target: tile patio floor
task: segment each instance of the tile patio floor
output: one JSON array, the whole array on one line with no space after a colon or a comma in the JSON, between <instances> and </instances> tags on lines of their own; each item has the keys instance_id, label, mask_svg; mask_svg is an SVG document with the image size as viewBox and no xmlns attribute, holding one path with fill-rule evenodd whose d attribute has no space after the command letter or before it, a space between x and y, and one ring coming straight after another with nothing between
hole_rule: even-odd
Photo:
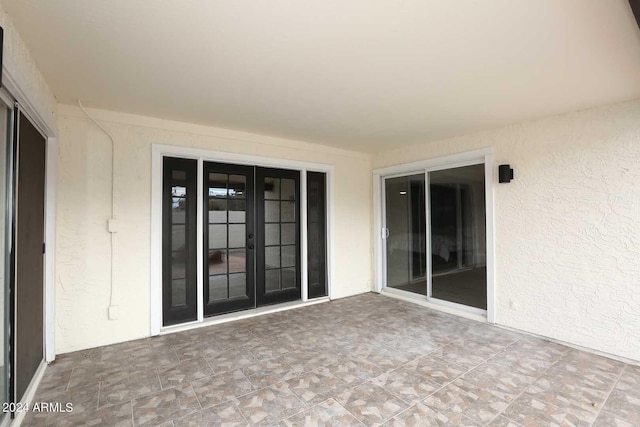
<instances>
[{"instance_id":1,"label":"tile patio floor","mask_svg":"<svg viewBox=\"0 0 640 427\"><path fill-rule=\"evenodd\" d=\"M72 402L75 411L65 414L29 413L23 426L109 425L196 426L294 425L357 426L383 423L387 426L417 425L508 426L563 425L640 426L640 368L545 341L426 309L416 305L373 294L368 294L317 305L163 336L62 355L47 369L34 401Z\"/></svg>"}]
</instances>

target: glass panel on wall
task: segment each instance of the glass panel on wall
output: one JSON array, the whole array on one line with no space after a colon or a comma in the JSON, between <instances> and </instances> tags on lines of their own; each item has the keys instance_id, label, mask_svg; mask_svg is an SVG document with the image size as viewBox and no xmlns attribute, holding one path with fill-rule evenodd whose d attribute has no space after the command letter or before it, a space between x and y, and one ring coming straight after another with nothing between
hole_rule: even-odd
<instances>
[{"instance_id":1,"label":"glass panel on wall","mask_svg":"<svg viewBox=\"0 0 640 427\"><path fill-rule=\"evenodd\" d=\"M327 295L326 249L327 220L326 209L326 174L318 172L307 172L307 228L308 264L308 298L314 298L321 297ZM285 229L283 225L282 243L293 242L295 229L293 227Z\"/></svg>"},{"instance_id":2,"label":"glass panel on wall","mask_svg":"<svg viewBox=\"0 0 640 427\"><path fill-rule=\"evenodd\" d=\"M486 263L486 213L484 164L429 172L432 279L432 297L439 299L482 309L486 309L486 290L487 286Z\"/></svg>"},{"instance_id":3,"label":"glass panel on wall","mask_svg":"<svg viewBox=\"0 0 640 427\"><path fill-rule=\"evenodd\" d=\"M386 239L386 280L387 286L419 294L426 295L427 291L426 272L427 268L426 259L426 241L425 174L416 174L412 175L385 179L385 216L388 235Z\"/></svg>"}]
</instances>

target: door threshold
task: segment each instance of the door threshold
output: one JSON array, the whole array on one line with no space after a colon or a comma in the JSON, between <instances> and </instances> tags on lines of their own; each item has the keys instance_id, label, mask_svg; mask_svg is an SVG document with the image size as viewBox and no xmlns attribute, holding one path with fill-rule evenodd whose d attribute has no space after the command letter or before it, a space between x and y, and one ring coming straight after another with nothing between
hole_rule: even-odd
<instances>
[{"instance_id":1,"label":"door threshold","mask_svg":"<svg viewBox=\"0 0 640 427\"><path fill-rule=\"evenodd\" d=\"M304 307L313 305L330 301L329 297L321 297L306 301L295 301L261 307L230 313L205 318L201 321L194 321L177 325L173 325L161 328L160 335L183 331L240 320L283 311Z\"/></svg>"},{"instance_id":2,"label":"door threshold","mask_svg":"<svg viewBox=\"0 0 640 427\"><path fill-rule=\"evenodd\" d=\"M439 311L477 321L487 323L487 318L486 311L479 309L445 301L432 299L428 300L426 296L419 294L415 294L411 292L386 287L379 293L382 295L413 303Z\"/></svg>"}]
</instances>

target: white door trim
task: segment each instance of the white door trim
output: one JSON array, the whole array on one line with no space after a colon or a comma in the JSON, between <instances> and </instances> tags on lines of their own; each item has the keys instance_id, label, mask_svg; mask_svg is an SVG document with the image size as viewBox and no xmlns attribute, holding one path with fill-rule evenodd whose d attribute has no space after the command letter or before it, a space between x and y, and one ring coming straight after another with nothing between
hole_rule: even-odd
<instances>
[{"instance_id":1,"label":"white door trim","mask_svg":"<svg viewBox=\"0 0 640 427\"><path fill-rule=\"evenodd\" d=\"M496 324L495 257L494 184L494 176L493 151L490 147L476 150L377 169L373 171L374 236L375 288L377 292L390 292L397 295L394 290L386 288L386 262L385 239L383 235L383 229L385 222L384 179L418 173L424 173L426 186L425 197L427 216L427 248L430 252L431 245L429 220L430 216L428 177L429 172L478 164L485 164L486 231L487 273L487 299L486 322ZM429 307L436 308L443 307L448 312L456 312L461 315L468 316L470 311L477 313L477 309L469 308L455 304L445 303L435 299L430 299ZM431 261L427 258L427 269L428 295L431 295ZM416 295L415 299L424 300L424 296ZM410 297L402 293L404 298Z\"/></svg>"},{"instance_id":2,"label":"white door trim","mask_svg":"<svg viewBox=\"0 0 640 427\"><path fill-rule=\"evenodd\" d=\"M152 152L151 215L151 250L150 329L152 337L167 329L162 326L162 174L163 156L198 159L198 187L201 191L203 161L208 161L264 167L278 168L301 171L301 179L301 287L302 301L308 300L307 280L306 245L307 241L306 228L306 172L311 171L327 173L327 291L330 299L332 295L335 276L333 254L333 225L334 221L333 184L333 166L328 164L307 162L242 154L201 149L188 147L153 144L151 148ZM198 210L198 249L200 254L202 247L202 207L199 201ZM199 296L198 320L194 326L205 321L201 310L202 302ZM199 273L198 280L198 294L202 293L204 276Z\"/></svg>"}]
</instances>

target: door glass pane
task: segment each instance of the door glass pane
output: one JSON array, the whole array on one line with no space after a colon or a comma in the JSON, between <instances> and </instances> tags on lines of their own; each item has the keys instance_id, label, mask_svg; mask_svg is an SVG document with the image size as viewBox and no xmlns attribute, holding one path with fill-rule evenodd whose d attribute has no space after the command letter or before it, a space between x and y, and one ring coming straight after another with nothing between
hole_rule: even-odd
<instances>
[{"instance_id":1,"label":"door glass pane","mask_svg":"<svg viewBox=\"0 0 640 427\"><path fill-rule=\"evenodd\" d=\"M229 245L228 243L229 248L244 248L246 239L246 229L244 224L230 224L229 227Z\"/></svg>"},{"instance_id":2,"label":"door glass pane","mask_svg":"<svg viewBox=\"0 0 640 427\"><path fill-rule=\"evenodd\" d=\"M280 246L273 246L271 247L265 247L265 267L269 269L274 268L280 268Z\"/></svg>"},{"instance_id":3,"label":"door glass pane","mask_svg":"<svg viewBox=\"0 0 640 427\"><path fill-rule=\"evenodd\" d=\"M208 258L209 272L210 275L215 274L223 274L227 272L227 250L223 249L210 249Z\"/></svg>"},{"instance_id":4,"label":"door glass pane","mask_svg":"<svg viewBox=\"0 0 640 427\"><path fill-rule=\"evenodd\" d=\"M281 179L281 200L295 200L295 180L291 179Z\"/></svg>"},{"instance_id":5,"label":"door glass pane","mask_svg":"<svg viewBox=\"0 0 640 427\"><path fill-rule=\"evenodd\" d=\"M265 222L269 223L270 222L280 222L280 201L265 201Z\"/></svg>"},{"instance_id":6,"label":"door glass pane","mask_svg":"<svg viewBox=\"0 0 640 427\"><path fill-rule=\"evenodd\" d=\"M240 249L233 249L229 250L228 267L230 273L246 272L246 251L245 247Z\"/></svg>"},{"instance_id":7,"label":"door glass pane","mask_svg":"<svg viewBox=\"0 0 640 427\"><path fill-rule=\"evenodd\" d=\"M282 238L282 243L283 245L290 244L295 244L295 225L296 224L293 223L289 224L282 224L281 228Z\"/></svg>"},{"instance_id":8,"label":"door glass pane","mask_svg":"<svg viewBox=\"0 0 640 427\"><path fill-rule=\"evenodd\" d=\"M174 307L186 304L186 280L183 273L183 277L178 279L172 279L172 304Z\"/></svg>"},{"instance_id":9,"label":"door glass pane","mask_svg":"<svg viewBox=\"0 0 640 427\"><path fill-rule=\"evenodd\" d=\"M229 219L229 223L246 223L246 201L243 199L229 199L228 201Z\"/></svg>"},{"instance_id":10,"label":"door glass pane","mask_svg":"<svg viewBox=\"0 0 640 427\"><path fill-rule=\"evenodd\" d=\"M476 165L433 172L429 173L432 275L432 297L477 308L486 309L486 218L484 164Z\"/></svg>"},{"instance_id":11,"label":"door glass pane","mask_svg":"<svg viewBox=\"0 0 640 427\"><path fill-rule=\"evenodd\" d=\"M229 175L229 180L228 184L229 188L229 192L228 193L230 198L237 198L242 199L246 197L246 177L242 175Z\"/></svg>"},{"instance_id":12,"label":"door glass pane","mask_svg":"<svg viewBox=\"0 0 640 427\"><path fill-rule=\"evenodd\" d=\"M187 190L186 186L173 184L171 188L171 264L170 268L171 274L171 306L176 307L186 304L186 266L187 250L186 237L187 229L186 220ZM186 181L186 171L173 170L171 179L182 182Z\"/></svg>"},{"instance_id":13,"label":"door glass pane","mask_svg":"<svg viewBox=\"0 0 640 427\"><path fill-rule=\"evenodd\" d=\"M229 298L242 297L246 296L246 273L241 273L237 274L229 274Z\"/></svg>"},{"instance_id":14,"label":"door glass pane","mask_svg":"<svg viewBox=\"0 0 640 427\"><path fill-rule=\"evenodd\" d=\"M197 316L196 296L197 278L197 261L196 257L197 237L196 231L197 213L196 207L197 169L197 162L193 160L164 157L163 162L163 212L162 216L163 228L162 236L163 242L162 256L163 260L162 272L163 276L163 325L166 326L192 320Z\"/></svg>"},{"instance_id":15,"label":"door glass pane","mask_svg":"<svg viewBox=\"0 0 640 427\"><path fill-rule=\"evenodd\" d=\"M209 198L208 203L208 216L210 224L215 223L227 223L227 217L228 201L225 199L213 198Z\"/></svg>"},{"instance_id":16,"label":"door glass pane","mask_svg":"<svg viewBox=\"0 0 640 427\"><path fill-rule=\"evenodd\" d=\"M279 291L280 289L280 269L273 269L271 270L265 270L265 288L266 292Z\"/></svg>"},{"instance_id":17,"label":"door glass pane","mask_svg":"<svg viewBox=\"0 0 640 427\"><path fill-rule=\"evenodd\" d=\"M280 224L265 224L265 245L269 246L278 245L280 244Z\"/></svg>"},{"instance_id":18,"label":"door glass pane","mask_svg":"<svg viewBox=\"0 0 640 427\"><path fill-rule=\"evenodd\" d=\"M296 288L296 268L283 268L281 271L282 289Z\"/></svg>"},{"instance_id":19,"label":"door glass pane","mask_svg":"<svg viewBox=\"0 0 640 427\"><path fill-rule=\"evenodd\" d=\"M423 173L414 175L385 179L385 226L388 232L386 240L386 282L387 286L424 295L427 293L426 273L426 240L425 177Z\"/></svg>"},{"instance_id":20,"label":"door glass pane","mask_svg":"<svg viewBox=\"0 0 640 427\"><path fill-rule=\"evenodd\" d=\"M213 173L209 173L209 181L208 185L209 189L208 194L210 198L227 198L227 182L228 178L226 174Z\"/></svg>"},{"instance_id":21,"label":"door glass pane","mask_svg":"<svg viewBox=\"0 0 640 427\"><path fill-rule=\"evenodd\" d=\"M280 200L280 178L265 178L264 193L264 198L267 200Z\"/></svg>"},{"instance_id":22,"label":"door glass pane","mask_svg":"<svg viewBox=\"0 0 640 427\"><path fill-rule=\"evenodd\" d=\"M296 263L296 246L292 245L287 246L281 246L281 263L282 267L295 267Z\"/></svg>"},{"instance_id":23,"label":"door glass pane","mask_svg":"<svg viewBox=\"0 0 640 427\"><path fill-rule=\"evenodd\" d=\"M173 259L184 259L185 254L186 230L185 225L179 224L173 224L171 232L172 232L172 238L171 242L172 256ZM184 212L178 212L178 214L184 214Z\"/></svg>"},{"instance_id":24,"label":"door glass pane","mask_svg":"<svg viewBox=\"0 0 640 427\"><path fill-rule=\"evenodd\" d=\"M281 202L281 221L284 222L295 222L296 220L295 209L296 203L294 202Z\"/></svg>"},{"instance_id":25,"label":"door glass pane","mask_svg":"<svg viewBox=\"0 0 640 427\"><path fill-rule=\"evenodd\" d=\"M227 224L210 224L209 227L209 234L208 238L209 242L209 249L223 248L227 247Z\"/></svg>"},{"instance_id":26,"label":"door glass pane","mask_svg":"<svg viewBox=\"0 0 640 427\"><path fill-rule=\"evenodd\" d=\"M227 279L227 275L218 275L216 276L209 276L209 301L214 301L228 298Z\"/></svg>"}]
</instances>

